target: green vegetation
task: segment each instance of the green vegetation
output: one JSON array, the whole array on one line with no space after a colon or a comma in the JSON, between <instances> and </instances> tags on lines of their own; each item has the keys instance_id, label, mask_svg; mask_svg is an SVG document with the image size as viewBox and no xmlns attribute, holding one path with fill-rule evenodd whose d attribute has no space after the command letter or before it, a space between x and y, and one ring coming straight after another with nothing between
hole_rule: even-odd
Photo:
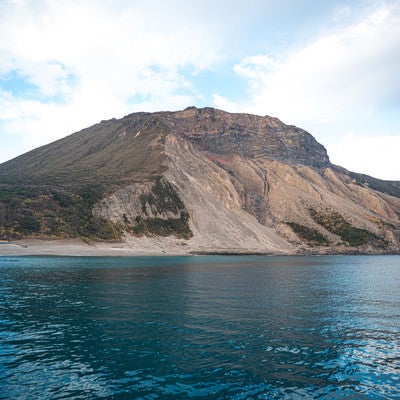
<instances>
[{"instance_id":1,"label":"green vegetation","mask_svg":"<svg viewBox=\"0 0 400 400\"><path fill-rule=\"evenodd\" d=\"M332 233L340 236L343 241L354 247L369 244L382 248L386 248L388 244L384 239L379 237L375 234L367 230L358 228L346 221L342 215L334 211L326 212L326 213L312 209L310 209L310 214L314 221Z\"/></svg>"},{"instance_id":2,"label":"green vegetation","mask_svg":"<svg viewBox=\"0 0 400 400\"><path fill-rule=\"evenodd\" d=\"M0 189L0 239L16 239L24 237L72 238L78 238L102 240L120 240L122 233L122 226L93 215L92 210L94 204L102 198L105 188L99 185L70 187L26 186L10 186L2 185Z\"/></svg>"},{"instance_id":3,"label":"green vegetation","mask_svg":"<svg viewBox=\"0 0 400 400\"><path fill-rule=\"evenodd\" d=\"M286 222L298 236L302 239L307 242L308 245L313 246L325 246L329 245L329 243L325 236L323 236L320 232L315 229L293 222Z\"/></svg>"},{"instance_id":4,"label":"green vegetation","mask_svg":"<svg viewBox=\"0 0 400 400\"><path fill-rule=\"evenodd\" d=\"M130 223L128 218L125 214L123 218L125 225L125 229L132 234L139 236L143 235L152 236L156 235L163 236L175 235L176 237L188 239L192 236L189 224L189 216L183 203L178 194L169 182L159 178L156 181L150 192L145 194L140 195L141 209L142 215L137 215L134 219L134 223ZM165 218L148 216L148 208L160 216L167 213L176 215L176 218L171 217Z\"/></svg>"},{"instance_id":5,"label":"green vegetation","mask_svg":"<svg viewBox=\"0 0 400 400\"><path fill-rule=\"evenodd\" d=\"M122 186L135 182L144 182L157 179L166 170L163 141L169 130L168 126L156 117L143 113L139 113L119 120L104 121L99 124L37 149L0 165L0 239L14 239L24 237L36 237L59 238L77 237L98 240L121 240L125 223L115 224L93 214L93 206L107 194ZM143 200L159 209L178 210L179 221L170 221L168 230L185 231L179 227L185 224L185 219L181 220L179 210L184 209L169 184L164 184L158 179L150 197ZM151 227L146 229L161 231L151 226L159 224L147 223Z\"/></svg>"},{"instance_id":6,"label":"green vegetation","mask_svg":"<svg viewBox=\"0 0 400 400\"><path fill-rule=\"evenodd\" d=\"M28 215L26 216L22 216L19 221L19 223L18 230L25 235L34 233L35 232L39 232L41 224L40 223L37 219L32 216Z\"/></svg>"},{"instance_id":7,"label":"green vegetation","mask_svg":"<svg viewBox=\"0 0 400 400\"><path fill-rule=\"evenodd\" d=\"M55 186L51 185L34 186L22 185L18 186L0 185L0 239L10 240L24 237L57 238L77 238L97 240L117 241L121 239L124 230L139 236L144 234L150 236L154 235L167 236L172 234L180 238L190 238L192 234L189 225L189 216L182 201L170 183L158 177L150 192L139 197L142 203L142 215L138 215L132 223L125 214L121 223L114 223L101 217L93 215L93 207L110 191L116 188L105 185L97 184ZM147 207L151 208L157 215L147 216ZM172 217L165 218L160 216L168 212Z\"/></svg>"},{"instance_id":8,"label":"green vegetation","mask_svg":"<svg viewBox=\"0 0 400 400\"><path fill-rule=\"evenodd\" d=\"M189 239L192 235L188 222L189 218L188 214L183 213L180 218L170 218L166 219L158 218L152 218L142 219L135 225L131 226L127 226L128 231L133 234L139 236L145 235L148 236L167 236L174 235L179 238Z\"/></svg>"},{"instance_id":9,"label":"green vegetation","mask_svg":"<svg viewBox=\"0 0 400 400\"><path fill-rule=\"evenodd\" d=\"M185 206L177 193L169 182L162 179L157 179L151 191L147 194L142 194L140 197L142 208L142 212L147 215L146 205L148 205L154 209L156 209L158 213L163 214L161 213L171 212L175 214L178 214L180 210L184 210Z\"/></svg>"}]
</instances>

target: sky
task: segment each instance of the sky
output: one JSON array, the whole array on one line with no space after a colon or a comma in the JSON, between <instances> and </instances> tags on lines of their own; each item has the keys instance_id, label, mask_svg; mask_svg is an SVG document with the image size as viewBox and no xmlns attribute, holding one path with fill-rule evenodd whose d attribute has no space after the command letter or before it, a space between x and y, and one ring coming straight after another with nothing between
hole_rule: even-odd
<instances>
[{"instance_id":1,"label":"sky","mask_svg":"<svg viewBox=\"0 0 400 400\"><path fill-rule=\"evenodd\" d=\"M400 0L191 0L0 0L0 163L103 120L122 117L136 111L176 111L190 106L213 107L232 112L244 112L277 117L285 123L298 126L308 131L327 148L331 161L352 171L364 173L381 179L400 180Z\"/></svg>"}]
</instances>

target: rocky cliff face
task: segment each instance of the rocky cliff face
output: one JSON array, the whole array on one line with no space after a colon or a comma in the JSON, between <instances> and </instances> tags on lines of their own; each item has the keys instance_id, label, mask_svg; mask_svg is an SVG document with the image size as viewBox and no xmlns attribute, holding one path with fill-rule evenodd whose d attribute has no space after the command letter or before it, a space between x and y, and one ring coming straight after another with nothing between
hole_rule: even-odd
<instances>
[{"instance_id":1,"label":"rocky cliff face","mask_svg":"<svg viewBox=\"0 0 400 400\"><path fill-rule=\"evenodd\" d=\"M321 168L315 168L308 165L290 164L265 158L247 158L240 155L230 155L224 156L200 150L194 145L175 135L170 135L165 143L170 162L166 176L177 188L189 210L193 232L205 242L205 238L210 238L204 245L211 248L213 243L218 243L218 248L243 248L249 251L255 249L264 252L280 250L288 253L297 251L318 253L375 252L397 252L399 248L399 223L400 199L362 186L343 170L331 165ZM226 241L221 243L221 237Z\"/></svg>"},{"instance_id":2,"label":"rocky cliff face","mask_svg":"<svg viewBox=\"0 0 400 400\"><path fill-rule=\"evenodd\" d=\"M140 113L129 115L120 120L106 121L71 136L27 154L0 166L0 183L3 189L3 204L0 208L0 234L61 237L78 235L98 239L128 240L132 237L158 238L176 236L189 251L200 252L303 253L388 253L400 251L400 182L388 182L349 172L330 163L326 150L308 132L293 126L287 126L277 119L246 114L232 114L210 108L200 109L191 107L179 112ZM4 199L4 192L19 206L19 221L9 219L10 205ZM37 194L22 198L14 193L22 188L32 194L33 186L26 183L39 178L47 185L34 185ZM79 208L87 225L83 231L76 228L76 221L70 215L75 208ZM41 198L46 200L47 212L38 211ZM88 196L82 189L89 187L95 195ZM49 220L60 224L49 230ZM25 231L18 230L22 219ZM66 182L59 184L62 176L67 176ZM37 204L33 210L28 204Z\"/></svg>"},{"instance_id":3,"label":"rocky cliff face","mask_svg":"<svg viewBox=\"0 0 400 400\"><path fill-rule=\"evenodd\" d=\"M173 133L188 140L202 150L224 155L238 155L249 159L268 158L284 162L321 167L329 165L329 159L325 149L307 132L294 126L289 126L284 124L276 118L258 116L247 114L233 114L211 108L199 109L191 107L182 112L166 115L165 117Z\"/></svg>"}]
</instances>

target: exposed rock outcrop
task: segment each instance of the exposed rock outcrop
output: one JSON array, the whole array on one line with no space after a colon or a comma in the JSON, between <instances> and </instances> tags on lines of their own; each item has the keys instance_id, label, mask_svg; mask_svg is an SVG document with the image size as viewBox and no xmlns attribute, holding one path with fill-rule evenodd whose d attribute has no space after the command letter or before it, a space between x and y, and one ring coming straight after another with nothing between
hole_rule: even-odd
<instances>
[{"instance_id":1,"label":"exposed rock outcrop","mask_svg":"<svg viewBox=\"0 0 400 400\"><path fill-rule=\"evenodd\" d=\"M239 155L244 158L249 158L253 159L264 158L272 159L290 163L322 167L329 165L329 159L325 148L320 144L307 132L294 126L286 125L276 118L266 116L262 117L249 114L233 114L211 108L198 109L194 107L190 107L183 111L176 113L168 113L164 117L170 127L171 131L197 145L200 149L223 155Z\"/></svg>"}]
</instances>

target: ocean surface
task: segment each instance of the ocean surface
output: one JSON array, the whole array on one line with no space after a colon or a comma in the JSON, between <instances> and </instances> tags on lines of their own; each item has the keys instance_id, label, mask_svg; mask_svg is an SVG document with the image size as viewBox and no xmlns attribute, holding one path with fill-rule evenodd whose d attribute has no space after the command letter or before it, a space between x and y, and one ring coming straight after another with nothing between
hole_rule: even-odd
<instances>
[{"instance_id":1,"label":"ocean surface","mask_svg":"<svg viewBox=\"0 0 400 400\"><path fill-rule=\"evenodd\" d=\"M400 399L400 256L326 256L316 257L211 256L179 257L0 257L0 399L8 399L278 399Z\"/></svg>"}]
</instances>

